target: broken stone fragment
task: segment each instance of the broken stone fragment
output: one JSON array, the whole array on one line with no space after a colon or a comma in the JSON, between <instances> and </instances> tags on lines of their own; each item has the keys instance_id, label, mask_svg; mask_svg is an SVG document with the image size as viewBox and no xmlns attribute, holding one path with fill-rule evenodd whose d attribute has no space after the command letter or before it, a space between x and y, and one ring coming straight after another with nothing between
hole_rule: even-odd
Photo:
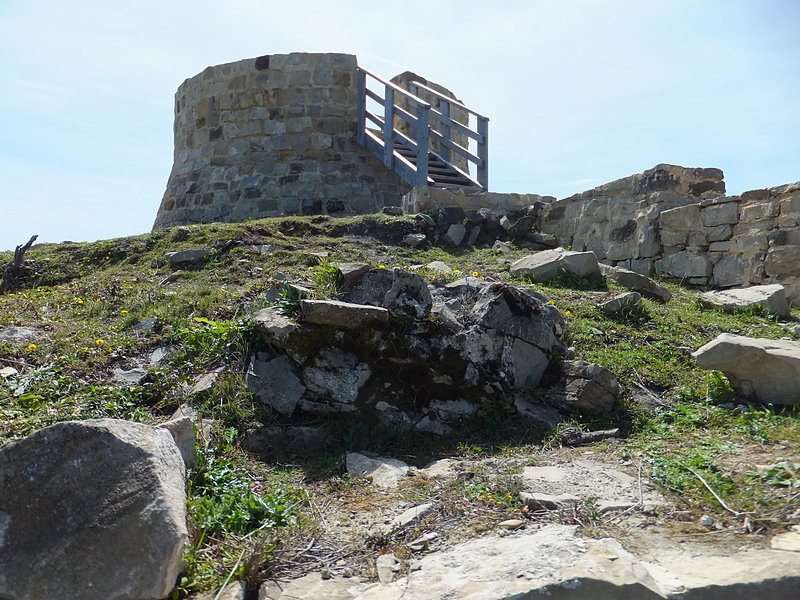
<instances>
[{"instance_id":1,"label":"broken stone fragment","mask_svg":"<svg viewBox=\"0 0 800 600\"><path fill-rule=\"evenodd\" d=\"M643 296L649 299L664 303L668 302L672 296L668 289L649 278L633 271L618 267L600 264L601 274L607 279L615 282L631 291L639 292Z\"/></svg>"},{"instance_id":2,"label":"broken stone fragment","mask_svg":"<svg viewBox=\"0 0 800 600\"><path fill-rule=\"evenodd\" d=\"M387 488L393 488L397 487L399 480L407 474L409 470L409 466L405 463L399 460L387 458L378 458L372 459L358 453L348 453L346 457L346 465L347 471L351 476L366 477L372 478L372 483L378 487Z\"/></svg>"},{"instance_id":3,"label":"broken stone fragment","mask_svg":"<svg viewBox=\"0 0 800 600\"><path fill-rule=\"evenodd\" d=\"M575 360L561 360L554 364L546 376L550 382L547 392L547 399L557 406L569 410L606 411L611 410L617 398L621 392L621 388L616 377L607 369L599 365L585 361Z\"/></svg>"},{"instance_id":4,"label":"broken stone fragment","mask_svg":"<svg viewBox=\"0 0 800 600\"><path fill-rule=\"evenodd\" d=\"M279 348L285 348L292 334L299 331L299 326L287 317L281 314L277 308L271 307L260 310L253 315L254 328L261 334L268 343Z\"/></svg>"},{"instance_id":5,"label":"broken stone fragment","mask_svg":"<svg viewBox=\"0 0 800 600\"><path fill-rule=\"evenodd\" d=\"M459 223L455 223L457 224L450 225L443 237L443 240L447 242L456 246L460 245L464 238L466 234L466 228Z\"/></svg>"},{"instance_id":6,"label":"broken stone fragment","mask_svg":"<svg viewBox=\"0 0 800 600\"><path fill-rule=\"evenodd\" d=\"M698 367L707 369L720 371L725 374L739 395L766 403L796 405L800 404L800 342L747 337L725 333L700 348L692 354Z\"/></svg>"},{"instance_id":7,"label":"broken stone fragment","mask_svg":"<svg viewBox=\"0 0 800 600\"><path fill-rule=\"evenodd\" d=\"M625 310L629 310L641 303L642 297L638 292L628 292L626 293L618 294L610 299L599 304L599 308L607 315L610 316Z\"/></svg>"},{"instance_id":8,"label":"broken stone fragment","mask_svg":"<svg viewBox=\"0 0 800 600\"><path fill-rule=\"evenodd\" d=\"M188 265L196 265L202 263L211 252L208 248L203 248L201 249L191 249L174 252L167 252L165 255L168 260L172 268Z\"/></svg>"},{"instance_id":9,"label":"broken stone fragment","mask_svg":"<svg viewBox=\"0 0 800 600\"><path fill-rule=\"evenodd\" d=\"M308 390L315 392L336 402L350 404L354 403L361 388L371 375L370 365L359 361L358 357L337 348L329 348L322 351L319 356L315 358L312 364L303 370L303 380Z\"/></svg>"},{"instance_id":10,"label":"broken stone fragment","mask_svg":"<svg viewBox=\"0 0 800 600\"><path fill-rule=\"evenodd\" d=\"M292 371L292 362L288 356L283 356L267 361L262 361L253 356L247 373L246 382L249 390L266 405L286 416L291 416L306 389Z\"/></svg>"}]
</instances>

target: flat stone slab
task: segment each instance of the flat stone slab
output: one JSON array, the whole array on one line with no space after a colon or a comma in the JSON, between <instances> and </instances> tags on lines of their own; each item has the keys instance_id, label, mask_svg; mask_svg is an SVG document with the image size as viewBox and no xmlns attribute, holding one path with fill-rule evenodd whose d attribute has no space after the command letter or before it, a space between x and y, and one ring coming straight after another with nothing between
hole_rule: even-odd
<instances>
[{"instance_id":1,"label":"flat stone slab","mask_svg":"<svg viewBox=\"0 0 800 600\"><path fill-rule=\"evenodd\" d=\"M175 267L189 265L194 265L202 263L211 252L209 249L202 248L204 249L191 249L173 252L167 252L165 255L169 262L171 267Z\"/></svg>"},{"instance_id":2,"label":"flat stone slab","mask_svg":"<svg viewBox=\"0 0 800 600\"><path fill-rule=\"evenodd\" d=\"M572 273L581 278L593 276L600 276L600 268L596 256L593 252L582 252L568 251L561 248L556 248L539 252L522 258L512 264L509 269L511 275L528 277L535 281L544 281L555 278L564 271Z\"/></svg>"},{"instance_id":3,"label":"flat stone slab","mask_svg":"<svg viewBox=\"0 0 800 600\"><path fill-rule=\"evenodd\" d=\"M273 408L285 416L291 416L306 389L297 376L293 373L291 359L287 356L282 356L269 361L261 361L253 357L248 370L246 380L248 388L265 404Z\"/></svg>"},{"instance_id":4,"label":"flat stone slab","mask_svg":"<svg viewBox=\"0 0 800 600\"><path fill-rule=\"evenodd\" d=\"M747 337L724 333L700 348L692 354L699 368L720 371L726 375L739 395L767 403L793 405L800 405L800 342Z\"/></svg>"},{"instance_id":5,"label":"flat stone slab","mask_svg":"<svg viewBox=\"0 0 800 600\"><path fill-rule=\"evenodd\" d=\"M301 318L303 322L340 327L346 329L355 329L368 324L387 323L389 319L389 311L384 308L337 301L317 300L301 300Z\"/></svg>"},{"instance_id":6,"label":"flat stone slab","mask_svg":"<svg viewBox=\"0 0 800 600\"><path fill-rule=\"evenodd\" d=\"M640 293L644 297L663 303L668 302L672 297L671 292L664 286L641 274L619 267L600 264L601 273L606 279L611 280L631 291Z\"/></svg>"},{"instance_id":7,"label":"flat stone slab","mask_svg":"<svg viewBox=\"0 0 800 600\"><path fill-rule=\"evenodd\" d=\"M790 317L790 308L784 286L779 284L755 286L746 288L722 290L702 293L699 297L700 303L706 308L720 309L728 312L760 305L770 313L783 317Z\"/></svg>"}]
</instances>

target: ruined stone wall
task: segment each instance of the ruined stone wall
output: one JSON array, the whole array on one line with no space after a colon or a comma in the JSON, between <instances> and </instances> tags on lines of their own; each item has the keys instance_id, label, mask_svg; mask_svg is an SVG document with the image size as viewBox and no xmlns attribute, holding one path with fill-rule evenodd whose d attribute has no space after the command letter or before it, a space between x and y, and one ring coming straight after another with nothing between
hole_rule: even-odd
<instances>
[{"instance_id":1,"label":"ruined stone wall","mask_svg":"<svg viewBox=\"0 0 800 600\"><path fill-rule=\"evenodd\" d=\"M383 205L397 205L410 187L357 142L357 60L352 54L294 54L265 56L212 67L185 81L175 94L174 165L153 229L182 224L242 220L286 214L321 214L342 215L377 212Z\"/></svg>"},{"instance_id":2,"label":"ruined stone wall","mask_svg":"<svg viewBox=\"0 0 800 600\"><path fill-rule=\"evenodd\" d=\"M689 279L693 283L710 283L717 287L747 286L757 284L780 283L787 287L788 296L794 304L800 304L800 182L771 188L749 191L737 196L710 198L694 204L662 212L659 219L660 238L663 245L662 257L655 265L656 273Z\"/></svg>"},{"instance_id":3,"label":"ruined stone wall","mask_svg":"<svg viewBox=\"0 0 800 600\"><path fill-rule=\"evenodd\" d=\"M484 192L477 188L470 188L450 187L446 188L430 187L415 187L403 197L401 206L405 212L410 214L435 210L440 208L456 206L466 210L476 210L482 208L487 208L502 214L525 210L537 202L554 202L556 198L530 194Z\"/></svg>"},{"instance_id":4,"label":"ruined stone wall","mask_svg":"<svg viewBox=\"0 0 800 600\"><path fill-rule=\"evenodd\" d=\"M542 213L541 230L556 235L560 244L581 251L593 251L602 262L627 268L649 276L655 274L696 284L708 284L718 287L746 286L755 284L780 283L786 286L788 295L794 304L800 304L800 183L746 192L738 196L726 196L722 170L716 169L693 169L669 165L658 165L652 169L547 205Z\"/></svg>"}]
</instances>

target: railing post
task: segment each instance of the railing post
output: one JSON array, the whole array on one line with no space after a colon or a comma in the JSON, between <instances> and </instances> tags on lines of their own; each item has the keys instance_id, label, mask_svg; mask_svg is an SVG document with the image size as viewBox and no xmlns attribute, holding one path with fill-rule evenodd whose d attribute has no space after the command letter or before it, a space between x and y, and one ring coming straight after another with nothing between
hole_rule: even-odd
<instances>
[{"instance_id":1,"label":"railing post","mask_svg":"<svg viewBox=\"0 0 800 600\"><path fill-rule=\"evenodd\" d=\"M451 154L451 148L444 144L440 144L440 154L443 159L449 163L452 163ZM450 118L450 103L440 99L440 113L445 117ZM445 139L450 140L451 132L450 126L443 123L440 124L441 129L440 133Z\"/></svg>"},{"instance_id":2,"label":"railing post","mask_svg":"<svg viewBox=\"0 0 800 600\"><path fill-rule=\"evenodd\" d=\"M417 186L427 186L428 172L429 125L429 107L418 106L417 117L418 121L416 135L416 142L417 146L416 151Z\"/></svg>"},{"instance_id":3,"label":"railing post","mask_svg":"<svg viewBox=\"0 0 800 600\"><path fill-rule=\"evenodd\" d=\"M358 143L362 146L366 146L366 104L367 100L366 93L366 80L367 76L365 71L359 68L357 72L358 98L358 131L357 135Z\"/></svg>"},{"instance_id":4,"label":"railing post","mask_svg":"<svg viewBox=\"0 0 800 600\"><path fill-rule=\"evenodd\" d=\"M477 152L480 162L477 166L477 170L476 177L477 181L483 190L488 190L488 119L482 117L478 117L477 122L477 132L481 138L478 142Z\"/></svg>"},{"instance_id":5,"label":"railing post","mask_svg":"<svg viewBox=\"0 0 800 600\"><path fill-rule=\"evenodd\" d=\"M384 143L383 160L384 164L390 169L394 169L394 90L385 86L384 93L384 110L383 139Z\"/></svg>"}]
</instances>

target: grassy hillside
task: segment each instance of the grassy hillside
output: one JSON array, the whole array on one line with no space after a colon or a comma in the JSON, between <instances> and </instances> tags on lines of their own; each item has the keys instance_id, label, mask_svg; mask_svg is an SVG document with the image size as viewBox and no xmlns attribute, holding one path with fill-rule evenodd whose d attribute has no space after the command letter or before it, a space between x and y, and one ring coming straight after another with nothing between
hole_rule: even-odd
<instances>
[{"instance_id":1,"label":"grassy hillside","mask_svg":"<svg viewBox=\"0 0 800 600\"><path fill-rule=\"evenodd\" d=\"M420 250L401 245L402 237L416 230L412 218L381 215L332 220L324 217L268 219L245 223L192 226L88 244L43 245L30 250L28 277L18 290L0 295L0 329L21 325L37 329L37 339L24 345L0 344L0 368L11 367L17 372L0 380L0 444L61 420L110 417L158 424L186 402L213 425L212 439L190 481L190 507L195 526L185 574L175 597L217 586L230 572L253 581L268 574L302 572L294 543L319 527L327 506L378 500L365 483L343 475L344 454L351 450L398 458L418 467L440 456L523 457L532 464L557 446L557 432L522 424L506 398L495 398L473 421L451 437L384 430L333 417L303 422L326 427L326 445L288 450L283 444L262 444L257 453L245 450L244 439L283 420L255 401L243 382L248 357L260 345L248 315L269 303L262 295L278 272L324 299L334 293L330 267L338 262L367 262L375 266L406 267L442 260L457 271L449 276L422 270L428 279L453 279L469 274L496 280L510 280L507 263L530 253L522 247L507 253L426 243ZM632 461L674 498L679 511L659 518L687 523L704 513L714 516L723 531L766 533L800 520L800 411L739 403L723 375L695 368L690 353L724 331L754 337L800 339L790 323L751 310L733 315L701 309L695 298L700 290L663 281L675 297L666 306L644 300L642 308L608 319L596 305L619 288L614 285L565 277L547 285L529 284L554 302L567 319L566 339L581 358L604 365L617 375L626 391L614 414L573 416L560 426L588 430L620 426L625 439L601 443L594 451ZM474 520L486 514L521 515L511 467L504 477L488 479L480 474L455 488L421 487L405 491L407 501L460 499ZM148 375L139 385L125 387L111 381L113 370L145 362L159 348L170 349L164 361L147 367ZM171 270L165 252L204 247L212 250L201 266ZM362 550L407 552L414 532L401 539L364 539ZM187 390L197 377L219 367L226 368L210 392L192 394ZM587 506L581 523L588 535L602 533L609 524ZM158 319L151 331L135 326L151 316ZM281 247L270 254L260 254L258 245ZM335 557L330 547L319 559ZM11 260L11 253L3 253L0 264ZM542 390L530 389L531 397L541 397Z\"/></svg>"}]
</instances>

